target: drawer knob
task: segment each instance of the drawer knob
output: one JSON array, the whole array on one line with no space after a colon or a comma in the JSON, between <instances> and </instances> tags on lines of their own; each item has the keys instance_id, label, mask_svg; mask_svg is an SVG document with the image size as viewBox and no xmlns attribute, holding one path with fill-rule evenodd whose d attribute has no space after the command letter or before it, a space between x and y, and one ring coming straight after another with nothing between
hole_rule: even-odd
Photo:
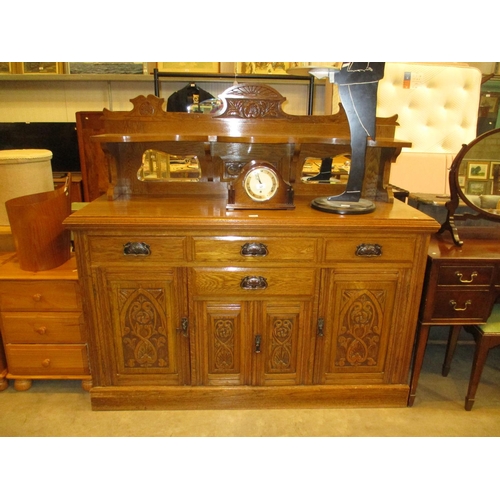
<instances>
[{"instance_id":1,"label":"drawer knob","mask_svg":"<svg viewBox=\"0 0 500 500\"><path fill-rule=\"evenodd\" d=\"M268 250L266 245L262 243L245 243L241 248L240 252L242 256L249 257L264 257L268 255Z\"/></svg>"},{"instance_id":2,"label":"drawer knob","mask_svg":"<svg viewBox=\"0 0 500 500\"><path fill-rule=\"evenodd\" d=\"M42 295L39 293L35 294L34 293L33 297L32 297L35 302L40 302L42 298Z\"/></svg>"},{"instance_id":3,"label":"drawer knob","mask_svg":"<svg viewBox=\"0 0 500 500\"><path fill-rule=\"evenodd\" d=\"M382 246L378 244L366 244L364 243L357 246L356 250L355 255L361 257L377 257L382 255Z\"/></svg>"},{"instance_id":4,"label":"drawer knob","mask_svg":"<svg viewBox=\"0 0 500 500\"><path fill-rule=\"evenodd\" d=\"M470 278L469 280L465 279L463 279L463 273L456 271L455 274L459 279L460 282L463 283L472 283L475 277L477 277L478 273L475 271L471 273Z\"/></svg>"},{"instance_id":5,"label":"drawer knob","mask_svg":"<svg viewBox=\"0 0 500 500\"><path fill-rule=\"evenodd\" d=\"M259 290L266 289L268 285L267 281L264 277L260 276L247 276L241 280L240 287L246 290Z\"/></svg>"},{"instance_id":6,"label":"drawer knob","mask_svg":"<svg viewBox=\"0 0 500 500\"><path fill-rule=\"evenodd\" d=\"M463 308L461 308L457 307L457 302L454 300L450 300L450 304L456 312L457 311L465 311L470 304L471 306L471 301L469 300L466 301Z\"/></svg>"},{"instance_id":7,"label":"drawer knob","mask_svg":"<svg viewBox=\"0 0 500 500\"><path fill-rule=\"evenodd\" d=\"M46 368L50 367L51 361L51 360L47 358L42 361L42 366Z\"/></svg>"},{"instance_id":8,"label":"drawer knob","mask_svg":"<svg viewBox=\"0 0 500 500\"><path fill-rule=\"evenodd\" d=\"M47 332L47 328L43 326L41 327L35 329L35 330L38 334L43 335L45 335Z\"/></svg>"},{"instance_id":9,"label":"drawer knob","mask_svg":"<svg viewBox=\"0 0 500 500\"><path fill-rule=\"evenodd\" d=\"M124 243L123 254L127 256L147 256L151 255L151 250L149 245L143 242L129 242L125 244Z\"/></svg>"}]
</instances>

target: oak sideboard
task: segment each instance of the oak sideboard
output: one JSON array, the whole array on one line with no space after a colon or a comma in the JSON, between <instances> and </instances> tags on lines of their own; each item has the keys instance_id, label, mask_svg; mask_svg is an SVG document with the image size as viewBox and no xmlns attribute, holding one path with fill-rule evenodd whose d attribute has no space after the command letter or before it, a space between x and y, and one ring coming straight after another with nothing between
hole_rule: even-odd
<instances>
[{"instance_id":1,"label":"oak sideboard","mask_svg":"<svg viewBox=\"0 0 500 500\"><path fill-rule=\"evenodd\" d=\"M280 111L269 116L269 88L230 89L241 101L226 108L242 116L165 113L157 97L136 98L132 112L103 112L103 134L91 139L101 144L108 163L109 191L69 217L64 224L73 232L87 333L92 380L91 399L93 410L149 409L337 407L407 406L409 391L409 371L430 236L440 226L434 219L393 198L388 181L388 170L405 144L383 135L369 142L364 194L376 203L375 212L361 215L336 215L315 210L309 205L316 194L335 193L338 185L308 185L300 181L303 159L313 153L334 156L350 150L344 117L288 117ZM253 159L270 161L295 191L294 208L281 210L258 209L228 210L228 186L237 179L238 170ZM194 152L201 164L201 177L195 182L145 182L138 169L144 167L145 151L165 151L171 159ZM253 109L252 116L244 115L245 109ZM387 125L394 130L395 118Z\"/></svg>"}]
</instances>

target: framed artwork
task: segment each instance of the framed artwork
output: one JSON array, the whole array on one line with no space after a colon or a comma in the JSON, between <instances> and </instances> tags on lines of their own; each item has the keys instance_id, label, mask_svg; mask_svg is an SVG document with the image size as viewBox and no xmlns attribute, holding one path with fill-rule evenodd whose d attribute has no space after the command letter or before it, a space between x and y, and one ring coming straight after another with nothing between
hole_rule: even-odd
<instances>
[{"instance_id":1,"label":"framed artwork","mask_svg":"<svg viewBox=\"0 0 500 500\"><path fill-rule=\"evenodd\" d=\"M500 170L500 162L491 162L490 167L490 174L489 178L492 179L497 179L499 178Z\"/></svg>"},{"instance_id":2,"label":"framed artwork","mask_svg":"<svg viewBox=\"0 0 500 500\"><path fill-rule=\"evenodd\" d=\"M484 195L491 194L491 183L488 181L472 181L468 180L466 193L472 195Z\"/></svg>"},{"instance_id":3,"label":"framed artwork","mask_svg":"<svg viewBox=\"0 0 500 500\"><path fill-rule=\"evenodd\" d=\"M10 74L12 71L12 67L10 62L0 62L0 74Z\"/></svg>"},{"instance_id":4,"label":"framed artwork","mask_svg":"<svg viewBox=\"0 0 500 500\"><path fill-rule=\"evenodd\" d=\"M143 62L69 62L67 65L67 73L72 74L142 74L147 73L147 64Z\"/></svg>"},{"instance_id":5,"label":"framed artwork","mask_svg":"<svg viewBox=\"0 0 500 500\"><path fill-rule=\"evenodd\" d=\"M237 62L237 73L242 74L287 74L287 69L292 66L290 62Z\"/></svg>"},{"instance_id":6,"label":"framed artwork","mask_svg":"<svg viewBox=\"0 0 500 500\"><path fill-rule=\"evenodd\" d=\"M465 188L466 176L464 175L459 175L458 178L458 182L460 187Z\"/></svg>"},{"instance_id":7,"label":"framed artwork","mask_svg":"<svg viewBox=\"0 0 500 500\"><path fill-rule=\"evenodd\" d=\"M60 64L56 62L22 62L21 65L21 72L24 74L56 74L60 73Z\"/></svg>"},{"instance_id":8,"label":"framed artwork","mask_svg":"<svg viewBox=\"0 0 500 500\"><path fill-rule=\"evenodd\" d=\"M474 161L470 161L468 164L468 179L487 180L488 176L489 162Z\"/></svg>"},{"instance_id":9,"label":"framed artwork","mask_svg":"<svg viewBox=\"0 0 500 500\"><path fill-rule=\"evenodd\" d=\"M487 108L489 114L490 113L496 113L498 109L498 106L499 96L488 93L489 94L485 94L481 95L480 102L480 107L483 108Z\"/></svg>"},{"instance_id":10,"label":"framed artwork","mask_svg":"<svg viewBox=\"0 0 500 500\"><path fill-rule=\"evenodd\" d=\"M170 72L203 73L219 73L219 62L157 62L158 71L163 72Z\"/></svg>"}]
</instances>

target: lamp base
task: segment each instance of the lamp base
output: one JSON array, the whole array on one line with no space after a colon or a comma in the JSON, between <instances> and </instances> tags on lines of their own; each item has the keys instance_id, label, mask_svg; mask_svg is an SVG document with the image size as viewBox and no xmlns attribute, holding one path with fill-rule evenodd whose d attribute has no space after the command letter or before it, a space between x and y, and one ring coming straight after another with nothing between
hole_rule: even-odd
<instances>
[{"instance_id":1,"label":"lamp base","mask_svg":"<svg viewBox=\"0 0 500 500\"><path fill-rule=\"evenodd\" d=\"M329 213L344 215L369 214L375 210L375 204L369 200L363 199L359 199L359 201L351 201L329 200L329 197L323 197L312 200L311 207L317 210Z\"/></svg>"}]
</instances>

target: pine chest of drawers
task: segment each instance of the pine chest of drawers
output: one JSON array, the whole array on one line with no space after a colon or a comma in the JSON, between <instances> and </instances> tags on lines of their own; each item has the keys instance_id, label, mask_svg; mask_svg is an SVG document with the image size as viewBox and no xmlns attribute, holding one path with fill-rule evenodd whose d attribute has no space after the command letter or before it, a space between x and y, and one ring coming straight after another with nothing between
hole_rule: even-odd
<instances>
[{"instance_id":1,"label":"pine chest of drawers","mask_svg":"<svg viewBox=\"0 0 500 500\"><path fill-rule=\"evenodd\" d=\"M7 365L6 379L14 379L14 388L18 390L30 389L33 379L81 379L83 389L88 390L91 385L91 380L83 319L81 299L75 260L72 258L61 266L52 270L36 272L23 271L19 266L15 254L5 255L0 268L0 326Z\"/></svg>"}]
</instances>

